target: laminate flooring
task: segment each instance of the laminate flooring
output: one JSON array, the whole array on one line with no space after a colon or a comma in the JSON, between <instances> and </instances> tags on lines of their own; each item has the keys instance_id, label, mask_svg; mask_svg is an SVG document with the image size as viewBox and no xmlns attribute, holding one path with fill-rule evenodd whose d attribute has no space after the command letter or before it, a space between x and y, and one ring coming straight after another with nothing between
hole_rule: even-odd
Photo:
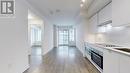
<instances>
[{"instance_id":1,"label":"laminate flooring","mask_svg":"<svg viewBox=\"0 0 130 73\"><path fill-rule=\"evenodd\" d=\"M100 73L88 60L84 58L82 54L77 48L73 47L63 46L58 47L60 48L56 48L51 51L50 52L43 56L30 56L30 68L26 71L23 73Z\"/></svg>"}]
</instances>

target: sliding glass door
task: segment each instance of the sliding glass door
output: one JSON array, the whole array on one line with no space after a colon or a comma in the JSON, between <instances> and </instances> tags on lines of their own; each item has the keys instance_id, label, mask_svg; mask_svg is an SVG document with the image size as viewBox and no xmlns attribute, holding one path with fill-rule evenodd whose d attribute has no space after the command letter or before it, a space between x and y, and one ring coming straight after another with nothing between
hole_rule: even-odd
<instances>
[{"instance_id":1,"label":"sliding glass door","mask_svg":"<svg viewBox=\"0 0 130 73\"><path fill-rule=\"evenodd\" d=\"M68 30L59 30L59 45L64 45L62 46L68 45L69 41L68 42L69 37L69 33Z\"/></svg>"},{"instance_id":2,"label":"sliding glass door","mask_svg":"<svg viewBox=\"0 0 130 73\"><path fill-rule=\"evenodd\" d=\"M59 46L75 46L76 45L75 40L75 29L73 28L68 28L70 29L66 28L68 29L63 28L59 28L58 34L58 38Z\"/></svg>"}]
</instances>

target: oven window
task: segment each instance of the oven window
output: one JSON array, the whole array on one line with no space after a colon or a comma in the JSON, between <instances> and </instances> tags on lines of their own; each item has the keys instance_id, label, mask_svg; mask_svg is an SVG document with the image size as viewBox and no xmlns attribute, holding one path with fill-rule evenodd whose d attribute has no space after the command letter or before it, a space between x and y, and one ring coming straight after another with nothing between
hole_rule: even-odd
<instances>
[{"instance_id":1,"label":"oven window","mask_svg":"<svg viewBox=\"0 0 130 73\"><path fill-rule=\"evenodd\" d=\"M102 70L103 68L103 57L102 56L98 54L93 51L91 53L91 58L95 64L96 63Z\"/></svg>"}]
</instances>

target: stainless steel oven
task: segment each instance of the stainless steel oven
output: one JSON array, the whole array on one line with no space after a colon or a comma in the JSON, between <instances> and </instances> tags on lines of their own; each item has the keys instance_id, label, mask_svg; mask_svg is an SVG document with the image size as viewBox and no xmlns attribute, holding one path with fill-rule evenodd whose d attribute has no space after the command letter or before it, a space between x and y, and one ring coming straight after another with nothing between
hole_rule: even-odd
<instances>
[{"instance_id":1,"label":"stainless steel oven","mask_svg":"<svg viewBox=\"0 0 130 73\"><path fill-rule=\"evenodd\" d=\"M98 50L98 52L94 50L91 50L91 57L92 61L96 64L102 69L103 69L103 56L101 52L100 54Z\"/></svg>"}]
</instances>

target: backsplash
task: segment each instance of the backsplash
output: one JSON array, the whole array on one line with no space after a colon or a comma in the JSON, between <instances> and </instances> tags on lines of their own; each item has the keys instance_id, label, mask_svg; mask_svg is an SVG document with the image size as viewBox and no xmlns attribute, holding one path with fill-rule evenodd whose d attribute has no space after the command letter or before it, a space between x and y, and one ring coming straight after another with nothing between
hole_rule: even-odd
<instances>
[{"instance_id":1,"label":"backsplash","mask_svg":"<svg viewBox=\"0 0 130 73\"><path fill-rule=\"evenodd\" d=\"M111 30L111 31L103 33L99 33L95 35L95 39L96 43L104 43L117 45L121 46L130 47L130 27L113 27Z\"/></svg>"}]
</instances>

